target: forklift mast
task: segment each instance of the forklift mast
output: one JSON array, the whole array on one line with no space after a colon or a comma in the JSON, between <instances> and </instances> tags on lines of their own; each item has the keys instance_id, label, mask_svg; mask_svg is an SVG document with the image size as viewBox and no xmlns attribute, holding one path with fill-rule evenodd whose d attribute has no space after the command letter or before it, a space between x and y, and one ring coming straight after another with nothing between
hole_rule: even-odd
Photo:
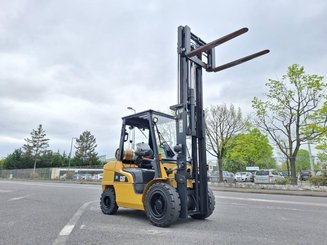
<instances>
[{"instance_id":1,"label":"forklift mast","mask_svg":"<svg viewBox=\"0 0 327 245\"><path fill-rule=\"evenodd\" d=\"M174 149L178 153L177 158L177 171L176 175L177 187L181 202L181 208L180 217L185 218L191 214L198 214L206 216L209 207L208 198L207 167L206 148L205 125L205 119L203 101L203 91L202 70L209 72L217 72L240 64L265 54L269 53L269 50L264 50L231 62L219 66L215 66L215 47L228 41L248 31L248 28L243 28L211 42L207 43L191 32L190 26L178 26L178 41L177 45L178 61L178 104L170 107L176 114L177 144ZM190 178L190 173L187 173L187 165L190 162L192 166L192 177L194 180L194 190L187 190L187 178ZM188 211L189 196L194 196L195 210ZM187 153L187 142L191 142L191 155L189 160Z\"/></svg>"}]
</instances>

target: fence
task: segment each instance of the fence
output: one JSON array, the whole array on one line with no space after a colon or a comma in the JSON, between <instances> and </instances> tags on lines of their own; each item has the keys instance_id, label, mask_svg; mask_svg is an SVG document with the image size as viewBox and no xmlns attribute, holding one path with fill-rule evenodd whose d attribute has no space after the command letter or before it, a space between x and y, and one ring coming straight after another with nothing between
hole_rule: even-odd
<instances>
[{"instance_id":1,"label":"fence","mask_svg":"<svg viewBox=\"0 0 327 245\"><path fill-rule=\"evenodd\" d=\"M99 180L99 174L103 173L102 165L101 168L41 168L31 169L20 169L4 170L0 170L0 178L15 179L43 179L47 180L54 179L60 179L83 180Z\"/></svg>"},{"instance_id":2,"label":"fence","mask_svg":"<svg viewBox=\"0 0 327 245\"><path fill-rule=\"evenodd\" d=\"M20 169L4 170L0 170L0 177L3 178L19 178L26 179L30 178L35 177L42 179L51 179L52 168L37 168L39 169L35 169L35 172L33 171L34 169Z\"/></svg>"}]
</instances>

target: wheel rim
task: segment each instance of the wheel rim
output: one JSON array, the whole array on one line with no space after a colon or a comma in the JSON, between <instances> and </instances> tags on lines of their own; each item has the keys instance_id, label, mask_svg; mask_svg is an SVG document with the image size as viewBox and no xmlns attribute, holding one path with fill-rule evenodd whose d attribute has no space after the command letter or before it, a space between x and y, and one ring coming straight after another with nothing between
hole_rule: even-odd
<instances>
[{"instance_id":1,"label":"wheel rim","mask_svg":"<svg viewBox=\"0 0 327 245\"><path fill-rule=\"evenodd\" d=\"M153 216L157 218L161 218L165 215L167 208L167 203L165 199L163 194L160 192L156 192L152 194L150 198L150 211Z\"/></svg>"},{"instance_id":2,"label":"wheel rim","mask_svg":"<svg viewBox=\"0 0 327 245\"><path fill-rule=\"evenodd\" d=\"M109 208L111 204L111 200L109 196L108 196L104 197L104 198L103 202L106 207Z\"/></svg>"}]
</instances>

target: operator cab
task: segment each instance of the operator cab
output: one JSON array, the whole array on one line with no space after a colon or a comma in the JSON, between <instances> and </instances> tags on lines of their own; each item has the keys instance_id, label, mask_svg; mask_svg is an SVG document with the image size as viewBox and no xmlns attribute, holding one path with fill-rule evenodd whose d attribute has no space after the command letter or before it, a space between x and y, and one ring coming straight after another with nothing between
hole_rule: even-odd
<instances>
[{"instance_id":1,"label":"operator cab","mask_svg":"<svg viewBox=\"0 0 327 245\"><path fill-rule=\"evenodd\" d=\"M140 166L144 164L145 168L152 168L145 165L150 161L157 160L176 161L176 153L172 150L176 142L176 125L174 116L151 110L142 112L121 118L123 121L122 127L120 145L116 155L117 159L126 164L134 164Z\"/></svg>"},{"instance_id":2,"label":"operator cab","mask_svg":"<svg viewBox=\"0 0 327 245\"><path fill-rule=\"evenodd\" d=\"M160 161L171 162L176 162L177 154L172 150L174 145L176 144L176 124L174 116L151 110L149 110L121 118L123 119L121 135L120 146L116 153L116 158L124 163L124 171L131 173L134 179L134 185L136 193L142 193L146 183L156 177L161 177L160 166Z\"/></svg>"}]
</instances>

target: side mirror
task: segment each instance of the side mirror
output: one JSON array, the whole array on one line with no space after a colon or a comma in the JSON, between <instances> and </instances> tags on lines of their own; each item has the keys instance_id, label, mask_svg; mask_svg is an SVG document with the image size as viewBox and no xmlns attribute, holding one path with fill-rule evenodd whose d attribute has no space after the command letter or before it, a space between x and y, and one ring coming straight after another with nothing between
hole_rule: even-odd
<instances>
[{"instance_id":1,"label":"side mirror","mask_svg":"<svg viewBox=\"0 0 327 245\"><path fill-rule=\"evenodd\" d=\"M115 157L117 161L119 157L119 152L120 154L119 149L119 147L115 152Z\"/></svg>"},{"instance_id":2,"label":"side mirror","mask_svg":"<svg viewBox=\"0 0 327 245\"><path fill-rule=\"evenodd\" d=\"M175 155L171 148L170 147L166 141L164 144L163 142L163 146L162 148L164 149L166 156L171 157L169 158L173 158Z\"/></svg>"}]
</instances>

